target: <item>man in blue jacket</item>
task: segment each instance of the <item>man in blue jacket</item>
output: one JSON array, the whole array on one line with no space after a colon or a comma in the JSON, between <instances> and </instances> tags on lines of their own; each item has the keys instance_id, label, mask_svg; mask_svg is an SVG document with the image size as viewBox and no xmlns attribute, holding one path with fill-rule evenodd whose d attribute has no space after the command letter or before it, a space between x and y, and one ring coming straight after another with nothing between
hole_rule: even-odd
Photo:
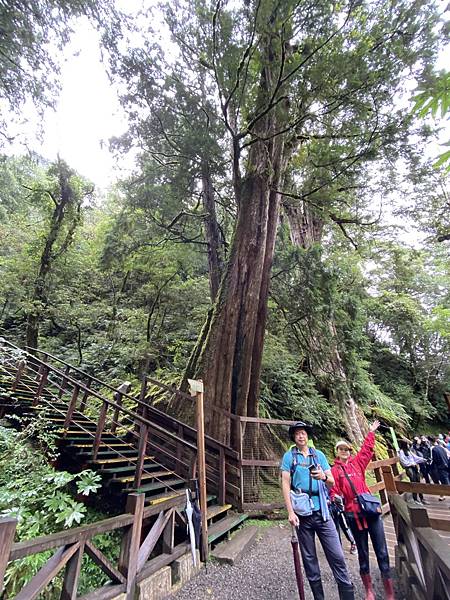
<instances>
[{"instance_id":1,"label":"man in blue jacket","mask_svg":"<svg viewBox=\"0 0 450 600\"><path fill-rule=\"evenodd\" d=\"M328 461L323 453L308 446L308 435L312 430L311 426L299 421L289 428L289 436L296 445L284 454L281 464L283 497L287 508L289 522L296 527L304 568L315 600L325 600L315 542L315 534L319 539L338 586L340 600L354 600L353 585L350 578L338 534L328 509L328 495L325 487L330 488L335 484ZM309 496L309 514L304 515L298 514L294 511L291 498L291 490L303 492Z\"/></svg>"}]
</instances>

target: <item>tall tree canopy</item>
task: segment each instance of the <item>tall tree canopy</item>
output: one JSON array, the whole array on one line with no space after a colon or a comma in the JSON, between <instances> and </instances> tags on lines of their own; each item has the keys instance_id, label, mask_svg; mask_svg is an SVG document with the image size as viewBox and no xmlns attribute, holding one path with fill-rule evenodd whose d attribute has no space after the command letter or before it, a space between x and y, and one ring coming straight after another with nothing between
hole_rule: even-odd
<instances>
[{"instance_id":1,"label":"tall tree canopy","mask_svg":"<svg viewBox=\"0 0 450 600\"><path fill-rule=\"evenodd\" d=\"M210 156L211 143L220 143L214 123L222 123L232 154L224 174L216 173L216 180L225 178L233 194L230 199L236 214L228 257L211 317L203 328L188 373L203 377L207 392L207 421L210 432L224 440L229 438L221 410L243 415L257 415L262 355L270 277L282 197L296 202L291 213L293 228L300 229L301 223L294 224L293 214L304 203L324 221L334 220L342 229L345 223L359 221L353 213L361 165L400 143L407 124L403 115L395 109L394 96L401 92L406 77L414 77L431 66L437 43L436 27L438 19L433 2L397 2L395 6L382 2L283 2L264 0L231 7L225 3L178 2L166 11L166 22L172 37L174 60L160 60L164 52L155 42L132 50L125 58L121 72L127 76L132 90L125 98L136 121L144 125L154 120L163 144L171 148L163 165L154 165L164 177L174 172L169 161L178 162L184 155L178 144L184 134L160 118L162 113L185 121L191 137L198 127L183 108L187 87L195 98L196 113L208 124L206 139L194 139L198 155ZM347 414L347 430L360 438L361 432L353 400L348 397L341 407ZM148 139L145 127L141 124L141 139Z\"/></svg>"},{"instance_id":2,"label":"tall tree canopy","mask_svg":"<svg viewBox=\"0 0 450 600\"><path fill-rule=\"evenodd\" d=\"M50 14L62 44L67 38L71 15L86 14L103 30L112 75L118 79L130 126L125 136L112 142L118 150L138 149L137 170L102 198L64 162L51 165L17 158L0 160L0 331L22 343L37 344L116 382L126 378L136 383L143 367L172 383L194 376L205 380L207 426L210 434L228 442L232 437L226 414L311 419L329 439L345 434L357 442L365 432L366 418L375 415L406 430L444 421L447 412L444 399L450 385L448 333L448 225L444 174L431 168L421 154L421 143L433 133L400 104L412 86L430 80L437 49L444 34L433 1L278 2L269 0L241 3L182 0L137 14L135 21L117 24L110 3L43 3L30 19ZM28 96L47 104L53 96L52 80L43 80L40 69L25 74L10 65L6 73L17 87L16 106ZM27 47L39 46L41 65L50 64L52 46L42 45L35 26ZM392 222L393 216L415 229L414 250Z\"/></svg>"}]
</instances>

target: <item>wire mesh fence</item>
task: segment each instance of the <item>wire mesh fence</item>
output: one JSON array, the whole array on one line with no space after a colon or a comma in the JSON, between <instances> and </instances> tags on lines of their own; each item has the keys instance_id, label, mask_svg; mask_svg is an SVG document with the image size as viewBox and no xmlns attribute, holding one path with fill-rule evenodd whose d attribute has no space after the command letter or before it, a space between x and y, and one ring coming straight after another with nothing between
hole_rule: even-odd
<instances>
[{"instance_id":1,"label":"wire mesh fence","mask_svg":"<svg viewBox=\"0 0 450 600\"><path fill-rule=\"evenodd\" d=\"M281 457L292 444L288 435L288 427L292 422L284 421L243 417L240 421L240 442L242 473L241 491L242 495L242 504L244 509L255 508L282 508L284 504L281 490L280 467Z\"/></svg>"}]
</instances>

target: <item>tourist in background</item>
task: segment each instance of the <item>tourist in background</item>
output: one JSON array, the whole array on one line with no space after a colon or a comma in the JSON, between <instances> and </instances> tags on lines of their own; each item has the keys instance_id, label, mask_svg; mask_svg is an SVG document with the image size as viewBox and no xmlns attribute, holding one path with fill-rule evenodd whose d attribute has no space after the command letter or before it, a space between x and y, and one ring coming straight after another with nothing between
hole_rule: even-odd
<instances>
[{"instance_id":1,"label":"tourist in background","mask_svg":"<svg viewBox=\"0 0 450 600\"><path fill-rule=\"evenodd\" d=\"M449 485L449 480L448 470L449 468L449 461L446 450L440 443L441 439L437 436L434 440L434 444L431 449L431 469L430 473L433 481L436 484ZM439 498L440 501L444 501L445 497L441 495Z\"/></svg>"},{"instance_id":2,"label":"tourist in background","mask_svg":"<svg viewBox=\"0 0 450 600\"><path fill-rule=\"evenodd\" d=\"M420 455L427 461L419 464L419 469L422 476L426 483L428 484L432 483L430 479L431 450L431 446L429 441L426 436L422 436L418 445L419 452L415 452L420 456Z\"/></svg>"},{"instance_id":3,"label":"tourist in background","mask_svg":"<svg viewBox=\"0 0 450 600\"><path fill-rule=\"evenodd\" d=\"M420 483L420 474L418 465L426 462L422 456L419 456L412 451L407 440L400 440L399 445L400 449L399 454L399 459L402 466L405 470L410 481L414 483ZM423 494L419 494L419 498L417 493L412 493L413 499L417 504L423 504L424 502Z\"/></svg>"}]
</instances>

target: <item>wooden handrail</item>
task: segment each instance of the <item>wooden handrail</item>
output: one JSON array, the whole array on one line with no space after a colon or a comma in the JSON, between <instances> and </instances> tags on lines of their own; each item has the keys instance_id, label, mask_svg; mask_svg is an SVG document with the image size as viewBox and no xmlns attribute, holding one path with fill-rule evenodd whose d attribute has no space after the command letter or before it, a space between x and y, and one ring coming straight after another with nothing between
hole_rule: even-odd
<instances>
[{"instance_id":1,"label":"wooden handrail","mask_svg":"<svg viewBox=\"0 0 450 600\"><path fill-rule=\"evenodd\" d=\"M114 401L109 399L95 391L89 388L82 383L61 371L56 367L49 365L38 358L33 357L33 359L53 372L63 377L73 386L78 386L79 389L85 391L89 391L90 394L108 405L117 409L128 416L141 423L155 428L165 433L174 439L179 441L184 445L192 449L196 448L194 445L184 440L181 440L174 434L165 430L155 423L128 409L121 406ZM56 385L49 379L48 383ZM147 407L146 403L142 403L143 406Z\"/></svg>"},{"instance_id":2,"label":"wooden handrail","mask_svg":"<svg viewBox=\"0 0 450 600\"><path fill-rule=\"evenodd\" d=\"M48 357L63 364L73 370L94 381L102 386L107 388L117 393L117 388L99 379L93 375L57 357L46 351L32 347L26 346L27 349L33 351L43 354ZM153 379L147 378L152 384L182 397L187 400L193 401L193 398L188 394L179 389L174 386L169 386ZM135 401L139 400L135 397L130 395L124 392L123 396Z\"/></svg>"},{"instance_id":3,"label":"wooden handrail","mask_svg":"<svg viewBox=\"0 0 450 600\"><path fill-rule=\"evenodd\" d=\"M387 459L377 460L371 461L368 465L367 469L375 469L383 466L387 466L395 464L399 462L399 458L396 456Z\"/></svg>"},{"instance_id":4,"label":"wooden handrail","mask_svg":"<svg viewBox=\"0 0 450 600\"><path fill-rule=\"evenodd\" d=\"M77 372L116 393L118 389L90 374L43 350L33 348L26 346L30 349L45 355L69 367ZM153 412L163 415L174 423L183 425L185 428L195 432L194 428L163 412L136 397L124 392L120 392L121 396L129 399L141 406L149 409ZM187 400L193 401L193 397L174 386L170 386L149 377L147 377L147 381L169 392L180 396ZM237 459L237 453L229 446L205 434L205 442L219 450L223 448L226 454ZM110 401L83 384L79 388L90 392L99 399L108 401L110 405L114 405ZM33 356L34 359L49 367L60 375L60 370L48 364ZM7 340L4 340L10 345L19 350L21 349ZM78 381L70 377L66 377L67 381ZM116 405L120 410L120 405Z\"/></svg>"},{"instance_id":5,"label":"wooden handrail","mask_svg":"<svg viewBox=\"0 0 450 600\"><path fill-rule=\"evenodd\" d=\"M12 544L14 533L17 523L16 519L0 518L0 540L4 542L0 556L0 592L3 591L4 575L7 563L46 551L57 550L22 588L15 597L19 600L25 600L38 597L58 574L64 572L61 597L68 598L81 598L77 593L82 560L85 552L105 572L110 580L109 590L114 596L125 591L125 597L130 599L135 597L136 585L155 564L168 564L172 560L186 552L188 548L184 542L176 546L174 541L175 511L185 505L185 493L147 508L144 506L145 494L130 494L127 499L126 513L88 525ZM120 551L116 566L97 548L93 540L97 535L118 529L124 529L120 544ZM161 537L163 550L169 557L162 555L149 561L150 554ZM104 594L104 587L87 594L89 598L112 598L111 594ZM150 529L143 540L142 535L145 520L158 514L158 518L148 523Z\"/></svg>"},{"instance_id":6,"label":"wooden handrail","mask_svg":"<svg viewBox=\"0 0 450 600\"><path fill-rule=\"evenodd\" d=\"M397 574L400 580L406 588L407 593L412 592L414 597L426 598L430 600L437 600L448 596L448 581L450 581L450 555L447 541L438 532L433 530L426 509L408 505L402 497L392 492L389 496L398 543L396 553Z\"/></svg>"},{"instance_id":7,"label":"wooden handrail","mask_svg":"<svg viewBox=\"0 0 450 600\"><path fill-rule=\"evenodd\" d=\"M104 519L98 522L59 532L16 543L13 544L9 559L10 561L24 558L31 555L74 543L82 539L86 540L97 535L125 527L132 524L134 517L129 513L125 513L120 515ZM160 513L160 512L174 507L181 508L185 506L185 497L184 491L177 496L164 501L152 506L144 507L143 518L146 519Z\"/></svg>"}]
</instances>

